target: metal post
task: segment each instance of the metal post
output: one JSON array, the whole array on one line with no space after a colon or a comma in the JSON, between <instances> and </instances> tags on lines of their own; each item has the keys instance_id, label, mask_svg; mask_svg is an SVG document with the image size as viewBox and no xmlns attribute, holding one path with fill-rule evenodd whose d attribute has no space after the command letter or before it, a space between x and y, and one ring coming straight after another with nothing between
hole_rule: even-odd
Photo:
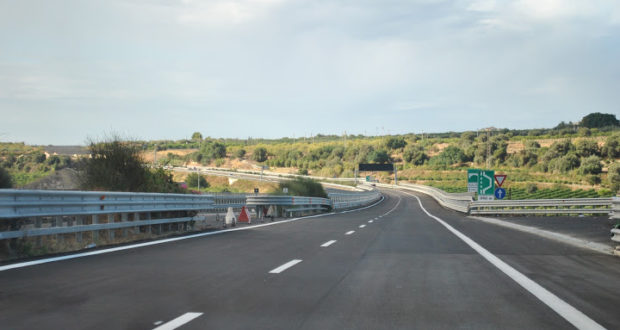
<instances>
[{"instance_id":1,"label":"metal post","mask_svg":"<svg viewBox=\"0 0 620 330\"><path fill-rule=\"evenodd\" d=\"M128 220L128 214L126 213L122 213L121 216L121 222L127 222ZM122 231L122 235L125 239L128 235L128 232L126 226Z\"/></svg>"},{"instance_id":2,"label":"metal post","mask_svg":"<svg viewBox=\"0 0 620 330\"><path fill-rule=\"evenodd\" d=\"M109 229L108 232L108 239L111 243L115 238L115 230L113 229ZM115 221L115 215L113 214L107 214L107 220L108 224L110 223L114 223Z\"/></svg>"},{"instance_id":3,"label":"metal post","mask_svg":"<svg viewBox=\"0 0 620 330\"><path fill-rule=\"evenodd\" d=\"M394 173L395 179L394 179L395 181L395 185L398 185L397 170L397 168L396 164L393 164Z\"/></svg>"},{"instance_id":4,"label":"metal post","mask_svg":"<svg viewBox=\"0 0 620 330\"><path fill-rule=\"evenodd\" d=\"M96 230L92 231L92 240L96 245L96 241L98 240L98 232L99 231ZM94 215L92 215L92 224L97 224L99 216L96 214Z\"/></svg>"},{"instance_id":5,"label":"metal post","mask_svg":"<svg viewBox=\"0 0 620 330\"><path fill-rule=\"evenodd\" d=\"M76 241L81 244L83 236L82 233L82 232L77 232L76 235ZM77 220L77 225L79 226L83 225L83 222L84 216L78 216L76 222Z\"/></svg>"}]
</instances>

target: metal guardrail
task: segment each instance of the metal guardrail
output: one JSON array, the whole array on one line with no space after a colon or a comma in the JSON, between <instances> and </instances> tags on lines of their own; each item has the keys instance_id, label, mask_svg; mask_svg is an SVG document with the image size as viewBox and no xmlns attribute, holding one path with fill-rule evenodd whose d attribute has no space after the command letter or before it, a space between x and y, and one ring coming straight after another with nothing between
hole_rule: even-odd
<instances>
[{"instance_id":1,"label":"metal guardrail","mask_svg":"<svg viewBox=\"0 0 620 330\"><path fill-rule=\"evenodd\" d=\"M113 230L132 228L138 229L143 226L182 223L184 227L197 219L191 215L200 212L216 212L225 211L228 207L239 208L243 206L273 205L287 207L285 212L319 211L331 208L337 209L362 205L380 198L378 191L370 192L334 194L328 198L289 196L241 194L209 194L205 195L105 192L30 190L1 189L0 194L0 240L5 239L64 234L107 230L109 235L113 237Z\"/></svg>"},{"instance_id":2,"label":"metal guardrail","mask_svg":"<svg viewBox=\"0 0 620 330\"><path fill-rule=\"evenodd\" d=\"M424 193L432 197L441 205L447 208L464 213L469 212L469 205L473 199L473 194L469 193L448 193L437 188L421 185L406 183L401 183L398 185L376 183L377 186L390 188L403 189Z\"/></svg>"},{"instance_id":3,"label":"metal guardrail","mask_svg":"<svg viewBox=\"0 0 620 330\"><path fill-rule=\"evenodd\" d=\"M611 198L576 198L574 199L558 199L536 200L514 200L482 201L477 201L470 203L470 214L474 215L503 214L515 215L516 214L610 214L611 210Z\"/></svg>"},{"instance_id":4,"label":"metal guardrail","mask_svg":"<svg viewBox=\"0 0 620 330\"><path fill-rule=\"evenodd\" d=\"M613 197L612 200L612 206L611 219L615 219L620 221L620 197ZM620 243L620 228L614 228L612 229L611 230L611 240ZM614 254L620 256L620 245L617 245Z\"/></svg>"}]
</instances>

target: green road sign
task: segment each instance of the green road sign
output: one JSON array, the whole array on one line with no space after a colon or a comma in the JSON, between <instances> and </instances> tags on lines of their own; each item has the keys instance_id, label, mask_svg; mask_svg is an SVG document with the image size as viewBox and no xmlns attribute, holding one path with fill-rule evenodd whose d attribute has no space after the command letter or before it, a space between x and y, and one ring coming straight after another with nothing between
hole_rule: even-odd
<instances>
[{"instance_id":1,"label":"green road sign","mask_svg":"<svg viewBox=\"0 0 620 330\"><path fill-rule=\"evenodd\" d=\"M478 183L481 170L477 169L468 169L467 174L467 183L468 192L477 192L478 190Z\"/></svg>"},{"instance_id":2,"label":"green road sign","mask_svg":"<svg viewBox=\"0 0 620 330\"><path fill-rule=\"evenodd\" d=\"M495 172L492 170L481 170L480 173L478 183L478 200L494 200L495 185L494 174Z\"/></svg>"}]
</instances>

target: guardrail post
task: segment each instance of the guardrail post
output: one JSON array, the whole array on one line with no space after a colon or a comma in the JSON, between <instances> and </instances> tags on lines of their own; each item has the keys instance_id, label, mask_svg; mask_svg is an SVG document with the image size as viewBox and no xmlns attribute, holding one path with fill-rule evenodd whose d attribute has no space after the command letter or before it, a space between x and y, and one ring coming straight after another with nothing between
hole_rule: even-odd
<instances>
[{"instance_id":1,"label":"guardrail post","mask_svg":"<svg viewBox=\"0 0 620 330\"><path fill-rule=\"evenodd\" d=\"M121 216L121 222L125 223L126 222L128 221L128 214L126 213L122 213ZM122 229L122 234L123 238L126 238L128 235L128 231L126 227Z\"/></svg>"},{"instance_id":2,"label":"guardrail post","mask_svg":"<svg viewBox=\"0 0 620 330\"><path fill-rule=\"evenodd\" d=\"M115 230L113 229L108 229L108 238L111 242L112 241L115 239ZM113 214L107 214L107 220L108 224L116 222L115 221L116 216Z\"/></svg>"},{"instance_id":3,"label":"guardrail post","mask_svg":"<svg viewBox=\"0 0 620 330\"><path fill-rule=\"evenodd\" d=\"M140 228L139 224L140 218L140 214L141 213L137 212L133 214L135 215L134 216L133 221L138 225L134 227L134 234L140 234Z\"/></svg>"},{"instance_id":4,"label":"guardrail post","mask_svg":"<svg viewBox=\"0 0 620 330\"><path fill-rule=\"evenodd\" d=\"M57 216L52 220L53 224L53 227L62 227L63 225L63 223L62 216ZM62 243L63 241L64 236L61 234L55 234L54 237L56 241Z\"/></svg>"},{"instance_id":5,"label":"guardrail post","mask_svg":"<svg viewBox=\"0 0 620 330\"><path fill-rule=\"evenodd\" d=\"M95 245L97 240L98 242L98 236L99 232L97 230L93 230L92 233L92 240ZM99 220L99 216L98 214L94 214L93 216L92 214L92 224L98 224Z\"/></svg>"},{"instance_id":6,"label":"guardrail post","mask_svg":"<svg viewBox=\"0 0 620 330\"><path fill-rule=\"evenodd\" d=\"M36 217L35 220L35 228L39 229L40 228L42 227L42 221L41 217ZM42 239L41 236L37 236L36 239L36 243L35 243L37 247L40 247L42 243Z\"/></svg>"},{"instance_id":7,"label":"guardrail post","mask_svg":"<svg viewBox=\"0 0 620 330\"><path fill-rule=\"evenodd\" d=\"M78 226L84 225L83 224L83 220L85 216L81 215L79 217L78 215L76 221ZM76 241L81 244L83 236L82 233L82 232L77 232L76 235Z\"/></svg>"},{"instance_id":8,"label":"guardrail post","mask_svg":"<svg viewBox=\"0 0 620 330\"><path fill-rule=\"evenodd\" d=\"M151 229L152 225L147 225L146 232L147 234L151 234L152 230ZM151 212L147 212L146 215L146 220L152 220Z\"/></svg>"}]
</instances>

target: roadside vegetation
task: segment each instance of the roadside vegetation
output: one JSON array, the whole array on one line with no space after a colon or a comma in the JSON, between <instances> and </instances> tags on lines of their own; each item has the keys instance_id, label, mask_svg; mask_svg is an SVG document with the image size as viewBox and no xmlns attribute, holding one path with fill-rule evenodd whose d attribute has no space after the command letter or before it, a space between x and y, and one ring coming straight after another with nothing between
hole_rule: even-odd
<instances>
[{"instance_id":1,"label":"roadside vegetation","mask_svg":"<svg viewBox=\"0 0 620 330\"><path fill-rule=\"evenodd\" d=\"M596 193L599 197L615 195L620 188L620 127L616 116L611 114L591 113L577 122L560 122L555 128L520 130L498 129L493 128L476 131L394 135L388 136L338 135L318 135L311 137L271 139L216 139L194 132L189 139L174 141L135 141L123 142L123 146L131 149L132 155L141 159L142 166L134 172L146 171L144 163L159 168L173 166L207 166L258 171L262 167L272 172L321 176L330 178L354 177L357 163L395 163L398 169L399 179L438 187L447 191L465 191L466 168L488 168L508 175L506 188L513 192L510 196L526 198L547 191L574 196ZM66 156L46 157L41 148L14 143L0 145L0 162L12 179L13 186L18 187L63 167L75 167L77 161ZM148 170L148 174L129 177L131 189L147 191L166 191L174 188L170 174L162 170ZM206 185L201 179L200 190L212 192L252 192L252 183L241 189L240 183L231 183L225 178L214 180L205 177ZM359 177L372 176L380 181L387 182L393 179L393 175L384 172L372 173L359 173ZM88 185L97 189L105 189L101 183L92 179ZM197 178L189 180L190 189L197 189ZM112 172L110 182L118 182L120 174ZM279 187L273 186L265 189L277 191ZM136 178L142 180L140 184L132 182ZM99 146L91 144L91 149Z\"/></svg>"}]
</instances>

